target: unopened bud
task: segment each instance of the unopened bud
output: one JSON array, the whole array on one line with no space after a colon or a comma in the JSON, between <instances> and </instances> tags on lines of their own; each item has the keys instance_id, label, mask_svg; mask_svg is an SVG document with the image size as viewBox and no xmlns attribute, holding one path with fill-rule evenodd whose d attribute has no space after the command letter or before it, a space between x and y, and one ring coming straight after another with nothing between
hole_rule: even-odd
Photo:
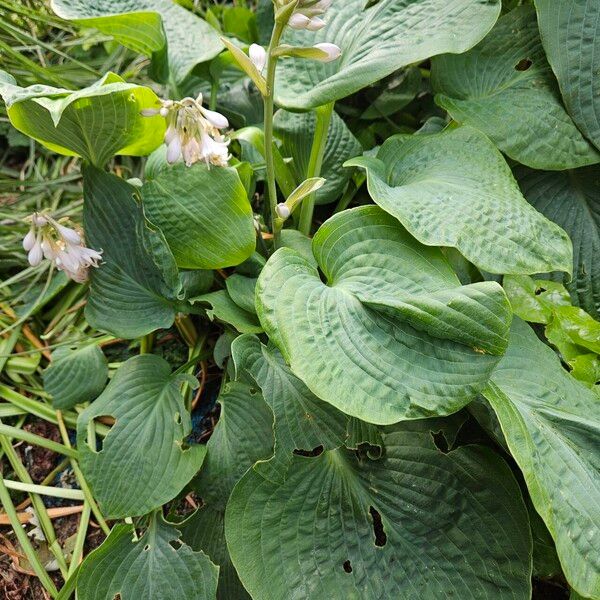
<instances>
[{"instance_id":1,"label":"unopened bud","mask_svg":"<svg viewBox=\"0 0 600 600\"><path fill-rule=\"evenodd\" d=\"M285 220L289 218L291 214L290 208L284 203L279 203L276 208L276 211L279 217Z\"/></svg>"}]
</instances>

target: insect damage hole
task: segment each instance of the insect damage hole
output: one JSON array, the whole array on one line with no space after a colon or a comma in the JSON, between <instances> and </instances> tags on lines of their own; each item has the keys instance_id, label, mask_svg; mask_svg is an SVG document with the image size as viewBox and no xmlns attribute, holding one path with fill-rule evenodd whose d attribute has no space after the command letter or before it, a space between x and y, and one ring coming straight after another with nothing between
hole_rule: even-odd
<instances>
[{"instance_id":1,"label":"insect damage hole","mask_svg":"<svg viewBox=\"0 0 600 600\"><path fill-rule=\"evenodd\" d=\"M324 449L323 445L320 445L315 448L311 450L297 449L293 449L293 454L300 456L307 457L316 457L323 453Z\"/></svg>"},{"instance_id":2,"label":"insect damage hole","mask_svg":"<svg viewBox=\"0 0 600 600\"><path fill-rule=\"evenodd\" d=\"M383 547L387 542L387 536L384 529L380 513L372 506L369 506L369 512L372 519L375 541L375 545L379 547Z\"/></svg>"},{"instance_id":3,"label":"insect damage hole","mask_svg":"<svg viewBox=\"0 0 600 600\"><path fill-rule=\"evenodd\" d=\"M346 560L343 564L343 568L346 573L351 573L353 569L352 568L350 560Z\"/></svg>"},{"instance_id":4,"label":"insect damage hole","mask_svg":"<svg viewBox=\"0 0 600 600\"><path fill-rule=\"evenodd\" d=\"M525 71L529 69L532 65L532 60L528 58L524 58L517 63L514 68L518 71Z\"/></svg>"}]
</instances>

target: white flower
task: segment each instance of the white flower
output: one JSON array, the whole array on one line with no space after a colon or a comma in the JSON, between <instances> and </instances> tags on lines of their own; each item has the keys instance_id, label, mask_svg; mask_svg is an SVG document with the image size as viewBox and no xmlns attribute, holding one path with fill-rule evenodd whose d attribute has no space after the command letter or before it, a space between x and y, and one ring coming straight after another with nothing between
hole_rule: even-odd
<instances>
[{"instance_id":1,"label":"white flower","mask_svg":"<svg viewBox=\"0 0 600 600\"><path fill-rule=\"evenodd\" d=\"M207 165L227 166L229 158L227 148L228 142L224 140L220 130L227 128L230 124L225 116L202 106L202 93L195 99L188 97L180 101L164 100L160 109L146 109L141 112L143 116L154 116L159 114L167 119L167 126L164 141L167 146L167 160L171 165L182 158L188 167L199 161L205 161Z\"/></svg>"},{"instance_id":2,"label":"white flower","mask_svg":"<svg viewBox=\"0 0 600 600\"><path fill-rule=\"evenodd\" d=\"M38 266L44 258L53 262L57 269L63 271L68 277L77 282L82 283L87 281L89 267L98 267L102 257L102 253L90 248L85 247L82 234L76 230L61 224L50 216L34 213L31 218L31 227L23 241L23 248L28 251L28 260L31 266Z\"/></svg>"},{"instance_id":3,"label":"white flower","mask_svg":"<svg viewBox=\"0 0 600 600\"><path fill-rule=\"evenodd\" d=\"M341 49L337 45L330 43L324 42L313 45L313 47L325 53L325 55L318 59L322 62L330 62L337 59L341 56Z\"/></svg>"},{"instance_id":4,"label":"white flower","mask_svg":"<svg viewBox=\"0 0 600 600\"><path fill-rule=\"evenodd\" d=\"M267 54L265 48L260 45L256 44L252 44L249 48L249 57L252 62L259 72L261 74L266 64Z\"/></svg>"}]
</instances>

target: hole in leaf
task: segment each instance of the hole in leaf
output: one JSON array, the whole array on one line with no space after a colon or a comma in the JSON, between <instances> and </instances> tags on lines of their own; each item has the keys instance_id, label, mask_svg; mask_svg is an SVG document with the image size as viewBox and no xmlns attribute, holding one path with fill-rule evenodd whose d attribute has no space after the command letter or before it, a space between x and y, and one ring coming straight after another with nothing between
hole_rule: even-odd
<instances>
[{"instance_id":1,"label":"hole in leaf","mask_svg":"<svg viewBox=\"0 0 600 600\"><path fill-rule=\"evenodd\" d=\"M535 292L534 292L536 296L541 294L548 290L541 286L540 287L536 287Z\"/></svg>"},{"instance_id":2,"label":"hole in leaf","mask_svg":"<svg viewBox=\"0 0 600 600\"><path fill-rule=\"evenodd\" d=\"M430 432L434 443L436 446L442 453L447 454L450 450L447 439L441 430L437 432Z\"/></svg>"},{"instance_id":3,"label":"hole in leaf","mask_svg":"<svg viewBox=\"0 0 600 600\"><path fill-rule=\"evenodd\" d=\"M171 547L177 551L178 550L183 547L183 543L181 540L175 539L177 540L170 540L169 543Z\"/></svg>"},{"instance_id":4,"label":"hole in leaf","mask_svg":"<svg viewBox=\"0 0 600 600\"><path fill-rule=\"evenodd\" d=\"M150 545L148 544L146 544L143 549L144 552L148 552L150 549Z\"/></svg>"},{"instance_id":5,"label":"hole in leaf","mask_svg":"<svg viewBox=\"0 0 600 600\"><path fill-rule=\"evenodd\" d=\"M323 453L324 448L322 444L312 450L294 449L293 454L300 456L309 457L314 457L318 456Z\"/></svg>"},{"instance_id":6,"label":"hole in leaf","mask_svg":"<svg viewBox=\"0 0 600 600\"><path fill-rule=\"evenodd\" d=\"M181 425L182 421L182 420L181 416L179 412L176 412L174 416L174 419L176 424Z\"/></svg>"},{"instance_id":7,"label":"hole in leaf","mask_svg":"<svg viewBox=\"0 0 600 600\"><path fill-rule=\"evenodd\" d=\"M350 573L352 572L352 568L350 560L346 560L343 564L343 568L346 573Z\"/></svg>"},{"instance_id":8,"label":"hole in leaf","mask_svg":"<svg viewBox=\"0 0 600 600\"><path fill-rule=\"evenodd\" d=\"M93 418L93 422L96 426L100 424L111 427L115 425L116 421L112 415L100 415ZM92 447L88 438L86 438L86 443L92 452L99 453L103 451L103 446L105 438L97 434L96 433L95 440L95 447ZM110 433L106 435L110 435Z\"/></svg>"},{"instance_id":9,"label":"hole in leaf","mask_svg":"<svg viewBox=\"0 0 600 600\"><path fill-rule=\"evenodd\" d=\"M527 58L525 58L518 62L515 66L515 70L520 71L525 71L529 69L532 65L533 64L531 59Z\"/></svg>"},{"instance_id":10,"label":"hole in leaf","mask_svg":"<svg viewBox=\"0 0 600 600\"><path fill-rule=\"evenodd\" d=\"M379 547L384 547L387 541L387 536L384 529L380 513L372 506L369 507L369 512L371 515L372 520L375 539L375 545Z\"/></svg>"}]
</instances>

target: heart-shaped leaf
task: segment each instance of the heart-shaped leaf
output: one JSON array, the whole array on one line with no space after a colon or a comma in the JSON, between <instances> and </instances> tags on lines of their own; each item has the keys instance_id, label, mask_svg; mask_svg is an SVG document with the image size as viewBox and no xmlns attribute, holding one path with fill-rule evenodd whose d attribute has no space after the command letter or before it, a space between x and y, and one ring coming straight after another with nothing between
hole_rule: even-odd
<instances>
[{"instance_id":1,"label":"heart-shaped leaf","mask_svg":"<svg viewBox=\"0 0 600 600\"><path fill-rule=\"evenodd\" d=\"M322 188L316 192L316 204L324 204L338 200L352 174L352 170L341 168L345 161L356 156L362 152L362 147L337 113L333 112L327 135L321 172L322 177L326 180ZM312 145L316 124L316 118L314 112L301 114L280 110L275 114L274 123L275 134L282 140L282 154L292 158L292 168L297 182L301 183L306 176L310 159Z\"/></svg>"},{"instance_id":2,"label":"heart-shaped leaf","mask_svg":"<svg viewBox=\"0 0 600 600\"><path fill-rule=\"evenodd\" d=\"M278 478L283 468L281 464L289 464L295 452L311 453L316 449L332 450L342 446L355 447L362 443L369 443L373 446L381 446L381 441L377 428L371 424L360 422L356 418L348 416L329 404L316 397L301 380L296 377L285 363L279 351L271 345L265 347L255 335L243 335L234 340L231 349L238 377L250 376L251 380L259 385L263 392L264 397L274 414L275 454L272 459L256 467L268 478Z\"/></svg>"},{"instance_id":3,"label":"heart-shaped leaf","mask_svg":"<svg viewBox=\"0 0 600 600\"><path fill-rule=\"evenodd\" d=\"M140 114L142 109L156 105L158 101L156 94L148 87L127 83L117 75L109 73L90 87L75 91L39 85L21 88L10 75L0 70L0 92L6 104L8 115L14 127L60 154L80 156L95 165L101 167L116 154L139 156L148 155L161 144L165 128L164 120L160 116L145 117Z\"/></svg>"},{"instance_id":4,"label":"heart-shaped leaf","mask_svg":"<svg viewBox=\"0 0 600 600\"><path fill-rule=\"evenodd\" d=\"M53 352L50 365L44 372L43 378L45 390L52 395L52 404L56 409L65 410L71 408L76 404L94 400L103 391L108 375L108 368L106 359L101 349L96 345L89 345L78 348L62 347Z\"/></svg>"},{"instance_id":5,"label":"heart-shaped leaf","mask_svg":"<svg viewBox=\"0 0 600 600\"><path fill-rule=\"evenodd\" d=\"M216 596L218 569L204 553L193 551L179 540L180 532L155 514L151 518L148 529L140 539L136 541L134 525L117 523L103 544L89 555L81 566L77 581L77 597L81 600L112 600L118 596L122 600L213 600Z\"/></svg>"},{"instance_id":6,"label":"heart-shaped leaf","mask_svg":"<svg viewBox=\"0 0 600 600\"><path fill-rule=\"evenodd\" d=\"M565 230L573 241L573 279L565 282L574 302L595 317L600 319L600 167L595 166L571 171L566 173L535 171L523 168L516 169L515 174L525 197L534 207ZM562 274L557 277L562 280Z\"/></svg>"},{"instance_id":7,"label":"heart-shaped leaf","mask_svg":"<svg viewBox=\"0 0 600 600\"><path fill-rule=\"evenodd\" d=\"M478 446L463 447L446 454L436 449L426 423L405 423L383 435L385 451L381 460L371 460L344 449L328 451L313 459L294 455L290 467L271 480L256 467L250 470L235 487L226 510L225 527L228 547L239 576L254 600L279 600L283 598L342 598L368 600L388 598L491 598L516 600L531 597L531 540L526 510L517 484L508 466L489 450Z\"/></svg>"},{"instance_id":8,"label":"heart-shaped leaf","mask_svg":"<svg viewBox=\"0 0 600 600\"><path fill-rule=\"evenodd\" d=\"M531 207L523 197L504 158L484 135L468 126L431 135L398 135L387 139L375 157L361 157L346 164L362 166L367 172L369 193L378 205L395 217L421 242L430 245L455 247L471 262L490 273L535 273L556 270L572 272L572 245L566 233Z\"/></svg>"},{"instance_id":9,"label":"heart-shaped leaf","mask_svg":"<svg viewBox=\"0 0 600 600\"><path fill-rule=\"evenodd\" d=\"M105 516L112 518L143 515L173 499L199 470L206 452L206 446L183 447L185 439L191 430L191 422L180 391L181 378L172 375L169 364L157 355L145 354L128 359L117 371L102 395L79 416L77 427L77 443L82 469ZM90 447L88 427L95 418L107 415L114 417L115 423L103 441L102 450Z\"/></svg>"},{"instance_id":10,"label":"heart-shaped leaf","mask_svg":"<svg viewBox=\"0 0 600 600\"><path fill-rule=\"evenodd\" d=\"M93 2L84 2L80 0L51 0L51 6L55 13L63 19L72 20L83 26L94 28L113 37L125 46L139 53L153 57L153 78L166 82L170 70L177 82L183 80L195 65L211 60L224 48L216 31L207 23L196 15L171 0L97 0Z\"/></svg>"},{"instance_id":11,"label":"heart-shaped leaf","mask_svg":"<svg viewBox=\"0 0 600 600\"><path fill-rule=\"evenodd\" d=\"M236 170L232 168L209 168L201 163L188 168L182 162L170 168L161 170L155 178L145 183L141 191L145 210L151 222L161 229L179 267L191 269L215 269L237 265L249 257L254 251L256 235L254 227L252 210L243 185Z\"/></svg>"},{"instance_id":12,"label":"heart-shaped leaf","mask_svg":"<svg viewBox=\"0 0 600 600\"><path fill-rule=\"evenodd\" d=\"M192 485L204 502L202 507L181 526L183 540L195 550L204 550L220 568L219 577L218 598L225 600L242 600L249 597L241 584L229 557L224 536L224 520L225 506L234 486L248 469L258 461L269 458L273 452L273 415L258 391L242 383L234 382L228 384L218 398L221 409L219 420L207 445L207 456L199 476Z\"/></svg>"},{"instance_id":13,"label":"heart-shaped leaf","mask_svg":"<svg viewBox=\"0 0 600 600\"><path fill-rule=\"evenodd\" d=\"M404 66L422 61L437 54L449 52L465 52L483 38L493 25L500 13L500 2L496 0L457 0L450 2L443 0L381 0L365 10L366 0L346 0L332 3L325 16L327 26L318 32L290 31L284 37L283 42L296 46L309 46L323 42L334 43L342 49L341 59L328 63L310 63L300 58L283 58L278 71L276 94L278 103L284 107L307 110L343 98L383 78Z\"/></svg>"},{"instance_id":14,"label":"heart-shaped leaf","mask_svg":"<svg viewBox=\"0 0 600 600\"><path fill-rule=\"evenodd\" d=\"M521 163L534 168L562 170L600 162L600 154L581 134L562 105L557 82L547 61L538 31L535 10L530 6L521 6L500 18L491 33L473 49L460 56L447 55L435 58L432 63L432 85L437 93L436 102L458 122L473 126L486 134L504 153Z\"/></svg>"},{"instance_id":15,"label":"heart-shaped leaf","mask_svg":"<svg viewBox=\"0 0 600 600\"><path fill-rule=\"evenodd\" d=\"M86 308L86 318L93 327L111 332L117 337L132 338L140 337L159 328L167 328L172 325L175 315L174 300L180 285L175 262L163 236L145 217L138 195L137 189L120 178L92 167L84 167L84 222L87 239L91 246L103 252L103 262L99 268L91 271L90 295Z\"/></svg>"},{"instance_id":16,"label":"heart-shaped leaf","mask_svg":"<svg viewBox=\"0 0 600 600\"><path fill-rule=\"evenodd\" d=\"M279 347L294 372L314 394L345 412L368 422L385 423L456 412L481 390L506 347L511 314L509 304L500 286L491 281L463 287L439 249L426 247L412 238L396 220L374 205L343 212L331 218L319 229L313 241L313 253L326 281L322 281L315 264L291 248L280 248L268 261L259 278L257 286L257 310L261 323L273 342Z\"/></svg>"},{"instance_id":17,"label":"heart-shaped leaf","mask_svg":"<svg viewBox=\"0 0 600 600\"><path fill-rule=\"evenodd\" d=\"M552 350L540 341L530 327L516 318L511 329L510 344L506 355L499 365L484 393L497 415L511 453L523 472L535 508L544 520L556 544L557 551L566 577L572 587L585 597L596 597L600 591L600 558L597 551L600 541L598 522L600 508L600 459L597 450L600 433L600 405L597 395L569 375L561 366L558 358Z\"/></svg>"},{"instance_id":18,"label":"heart-shaped leaf","mask_svg":"<svg viewBox=\"0 0 600 600\"><path fill-rule=\"evenodd\" d=\"M600 143L600 60L600 4L595 0L562 0L558 3L551 0L535 0L541 37L548 59L558 80L566 107L581 131L600 149Z\"/></svg>"}]
</instances>

